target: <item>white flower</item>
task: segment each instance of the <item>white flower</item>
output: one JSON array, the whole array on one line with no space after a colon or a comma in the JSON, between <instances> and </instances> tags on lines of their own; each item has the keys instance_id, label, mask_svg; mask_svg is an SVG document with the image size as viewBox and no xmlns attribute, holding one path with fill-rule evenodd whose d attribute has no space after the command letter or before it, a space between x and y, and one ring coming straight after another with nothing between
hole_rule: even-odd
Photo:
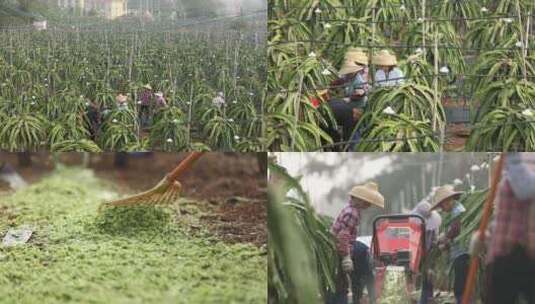
<instances>
[{"instance_id":1,"label":"white flower","mask_svg":"<svg viewBox=\"0 0 535 304\"><path fill-rule=\"evenodd\" d=\"M526 116L530 116L529 117L533 116L533 111L530 109L524 109L526 110L522 111L522 114Z\"/></svg>"},{"instance_id":2,"label":"white flower","mask_svg":"<svg viewBox=\"0 0 535 304\"><path fill-rule=\"evenodd\" d=\"M418 23L421 23L425 20L423 18L419 17L417 20Z\"/></svg>"},{"instance_id":3,"label":"white flower","mask_svg":"<svg viewBox=\"0 0 535 304\"><path fill-rule=\"evenodd\" d=\"M249 93L250 96L254 96L254 93L252 92Z\"/></svg>"},{"instance_id":4,"label":"white flower","mask_svg":"<svg viewBox=\"0 0 535 304\"><path fill-rule=\"evenodd\" d=\"M142 104L142 101L139 100L138 102L137 100L137 104Z\"/></svg>"},{"instance_id":5,"label":"white flower","mask_svg":"<svg viewBox=\"0 0 535 304\"><path fill-rule=\"evenodd\" d=\"M403 11L407 8L403 5L401 5L399 9L402 11Z\"/></svg>"},{"instance_id":6,"label":"white flower","mask_svg":"<svg viewBox=\"0 0 535 304\"><path fill-rule=\"evenodd\" d=\"M89 103L87 102L84 104L87 106L89 106Z\"/></svg>"},{"instance_id":7,"label":"white flower","mask_svg":"<svg viewBox=\"0 0 535 304\"><path fill-rule=\"evenodd\" d=\"M475 165L471 166L470 170L473 172L479 171L481 168L479 166Z\"/></svg>"},{"instance_id":8,"label":"white flower","mask_svg":"<svg viewBox=\"0 0 535 304\"><path fill-rule=\"evenodd\" d=\"M84 95L80 95L80 98L84 98Z\"/></svg>"},{"instance_id":9,"label":"white flower","mask_svg":"<svg viewBox=\"0 0 535 304\"><path fill-rule=\"evenodd\" d=\"M117 123L117 119L113 119L112 121L113 123Z\"/></svg>"},{"instance_id":10,"label":"white flower","mask_svg":"<svg viewBox=\"0 0 535 304\"><path fill-rule=\"evenodd\" d=\"M239 140L241 138L237 135L235 135L234 138L235 140Z\"/></svg>"},{"instance_id":11,"label":"white flower","mask_svg":"<svg viewBox=\"0 0 535 304\"><path fill-rule=\"evenodd\" d=\"M310 53L309 53L308 57L315 58L316 56L317 55L313 52L312 52Z\"/></svg>"},{"instance_id":12,"label":"white flower","mask_svg":"<svg viewBox=\"0 0 535 304\"><path fill-rule=\"evenodd\" d=\"M444 74L448 74L450 72L448 67L446 66L444 66L440 68L440 73Z\"/></svg>"},{"instance_id":13,"label":"white flower","mask_svg":"<svg viewBox=\"0 0 535 304\"><path fill-rule=\"evenodd\" d=\"M35 99L37 97L33 95L32 94L32 99Z\"/></svg>"},{"instance_id":14,"label":"white flower","mask_svg":"<svg viewBox=\"0 0 535 304\"><path fill-rule=\"evenodd\" d=\"M454 184L455 185L461 185L463 183L461 179L457 178L456 179L455 178L453 182Z\"/></svg>"},{"instance_id":15,"label":"white flower","mask_svg":"<svg viewBox=\"0 0 535 304\"><path fill-rule=\"evenodd\" d=\"M316 14L320 14L322 12L320 8L319 7L314 11Z\"/></svg>"},{"instance_id":16,"label":"white flower","mask_svg":"<svg viewBox=\"0 0 535 304\"><path fill-rule=\"evenodd\" d=\"M322 72L322 75L331 75L332 73L330 70L326 69L325 68Z\"/></svg>"},{"instance_id":17,"label":"white flower","mask_svg":"<svg viewBox=\"0 0 535 304\"><path fill-rule=\"evenodd\" d=\"M46 87L48 87L48 84L43 85Z\"/></svg>"},{"instance_id":18,"label":"white flower","mask_svg":"<svg viewBox=\"0 0 535 304\"><path fill-rule=\"evenodd\" d=\"M328 29L332 27L330 23L325 23L324 25L325 29Z\"/></svg>"},{"instance_id":19,"label":"white flower","mask_svg":"<svg viewBox=\"0 0 535 304\"><path fill-rule=\"evenodd\" d=\"M420 54L423 53L423 52L422 48L417 48L415 51L416 54Z\"/></svg>"},{"instance_id":20,"label":"white flower","mask_svg":"<svg viewBox=\"0 0 535 304\"><path fill-rule=\"evenodd\" d=\"M513 19L511 18L503 18L502 20L506 23L512 23L513 21Z\"/></svg>"},{"instance_id":21,"label":"white flower","mask_svg":"<svg viewBox=\"0 0 535 304\"><path fill-rule=\"evenodd\" d=\"M32 101L30 104L33 105L35 105L35 102Z\"/></svg>"},{"instance_id":22,"label":"white flower","mask_svg":"<svg viewBox=\"0 0 535 304\"><path fill-rule=\"evenodd\" d=\"M173 121L172 122L176 124L180 121L177 119L173 119Z\"/></svg>"},{"instance_id":23,"label":"white flower","mask_svg":"<svg viewBox=\"0 0 535 304\"><path fill-rule=\"evenodd\" d=\"M232 102L233 104L237 104L237 100L233 100Z\"/></svg>"},{"instance_id":24,"label":"white flower","mask_svg":"<svg viewBox=\"0 0 535 304\"><path fill-rule=\"evenodd\" d=\"M234 122L234 119L231 118L227 120L230 122Z\"/></svg>"},{"instance_id":25,"label":"white flower","mask_svg":"<svg viewBox=\"0 0 535 304\"><path fill-rule=\"evenodd\" d=\"M191 105L191 102L189 101L187 101L186 104Z\"/></svg>"},{"instance_id":26,"label":"white flower","mask_svg":"<svg viewBox=\"0 0 535 304\"><path fill-rule=\"evenodd\" d=\"M170 138L169 137L166 141L169 143L172 143L174 141Z\"/></svg>"},{"instance_id":27,"label":"white flower","mask_svg":"<svg viewBox=\"0 0 535 304\"><path fill-rule=\"evenodd\" d=\"M236 79L240 79L240 76L236 76Z\"/></svg>"},{"instance_id":28,"label":"white flower","mask_svg":"<svg viewBox=\"0 0 535 304\"><path fill-rule=\"evenodd\" d=\"M523 43L520 41L519 41L515 43L515 46L520 48L523 47Z\"/></svg>"},{"instance_id":29,"label":"white flower","mask_svg":"<svg viewBox=\"0 0 535 304\"><path fill-rule=\"evenodd\" d=\"M488 10L486 7L482 7L481 10L481 12L485 13L489 11Z\"/></svg>"},{"instance_id":30,"label":"white flower","mask_svg":"<svg viewBox=\"0 0 535 304\"><path fill-rule=\"evenodd\" d=\"M473 185L470 186L470 190L471 192L475 191L475 186Z\"/></svg>"},{"instance_id":31,"label":"white flower","mask_svg":"<svg viewBox=\"0 0 535 304\"><path fill-rule=\"evenodd\" d=\"M397 113L389 106L383 110L383 113L389 115L394 115Z\"/></svg>"}]
</instances>

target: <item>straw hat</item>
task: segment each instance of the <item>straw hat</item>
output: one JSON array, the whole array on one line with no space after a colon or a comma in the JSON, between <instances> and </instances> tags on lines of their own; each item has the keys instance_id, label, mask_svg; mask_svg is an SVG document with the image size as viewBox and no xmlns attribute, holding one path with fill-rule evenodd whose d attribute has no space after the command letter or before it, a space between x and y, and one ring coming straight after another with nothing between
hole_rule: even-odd
<instances>
[{"instance_id":1,"label":"straw hat","mask_svg":"<svg viewBox=\"0 0 535 304\"><path fill-rule=\"evenodd\" d=\"M364 65L368 65L368 63L369 59L367 55L362 49L358 48L351 48L346 51L344 59L346 61L351 61L360 64Z\"/></svg>"},{"instance_id":2,"label":"straw hat","mask_svg":"<svg viewBox=\"0 0 535 304\"><path fill-rule=\"evenodd\" d=\"M364 69L362 66L356 64L355 62L351 61L345 61L339 72L340 75L343 75L355 73Z\"/></svg>"},{"instance_id":3,"label":"straw hat","mask_svg":"<svg viewBox=\"0 0 535 304\"><path fill-rule=\"evenodd\" d=\"M127 101L127 96L120 94L116 97L116 101L120 103L123 103Z\"/></svg>"},{"instance_id":4,"label":"straw hat","mask_svg":"<svg viewBox=\"0 0 535 304\"><path fill-rule=\"evenodd\" d=\"M373 182L369 182L361 185L354 186L349 193L350 196L358 198L363 200L371 204L384 209L384 197L380 193L378 189L378 185Z\"/></svg>"},{"instance_id":5,"label":"straw hat","mask_svg":"<svg viewBox=\"0 0 535 304\"><path fill-rule=\"evenodd\" d=\"M390 53L388 50L380 50L376 55L372 57L372 64L380 66L396 66L397 64L397 60L395 55Z\"/></svg>"},{"instance_id":6,"label":"straw hat","mask_svg":"<svg viewBox=\"0 0 535 304\"><path fill-rule=\"evenodd\" d=\"M145 88L149 90L152 90L152 88L150 84L147 84L142 87Z\"/></svg>"},{"instance_id":7,"label":"straw hat","mask_svg":"<svg viewBox=\"0 0 535 304\"><path fill-rule=\"evenodd\" d=\"M156 95L155 96L159 97L163 97L163 93L162 92L158 92L154 94Z\"/></svg>"},{"instance_id":8,"label":"straw hat","mask_svg":"<svg viewBox=\"0 0 535 304\"><path fill-rule=\"evenodd\" d=\"M439 187L436 191L433 198L433 204L431 210L435 209L440 206L441 203L445 200L449 198L456 198L460 197L463 193L462 191L455 191L453 186L451 185L446 185Z\"/></svg>"}]
</instances>

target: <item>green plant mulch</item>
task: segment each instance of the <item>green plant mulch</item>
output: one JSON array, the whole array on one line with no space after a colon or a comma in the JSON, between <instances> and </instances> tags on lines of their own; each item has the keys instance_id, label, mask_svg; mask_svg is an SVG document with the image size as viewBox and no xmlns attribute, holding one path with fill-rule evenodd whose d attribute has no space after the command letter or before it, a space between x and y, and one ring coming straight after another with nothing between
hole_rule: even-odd
<instances>
[{"instance_id":1,"label":"green plant mulch","mask_svg":"<svg viewBox=\"0 0 535 304\"><path fill-rule=\"evenodd\" d=\"M26 245L15 247L3 247L0 243L0 303L230 303L267 303L267 265L265 253L253 246L245 244L229 245L217 240L203 230L192 235L174 207L165 208L159 207L112 208L97 212L100 203L118 197L113 187L96 178L91 171L77 168L61 168L41 181L15 193L0 195L0 236L3 237L9 228L27 225L33 227L34 233Z\"/></svg>"}]
</instances>

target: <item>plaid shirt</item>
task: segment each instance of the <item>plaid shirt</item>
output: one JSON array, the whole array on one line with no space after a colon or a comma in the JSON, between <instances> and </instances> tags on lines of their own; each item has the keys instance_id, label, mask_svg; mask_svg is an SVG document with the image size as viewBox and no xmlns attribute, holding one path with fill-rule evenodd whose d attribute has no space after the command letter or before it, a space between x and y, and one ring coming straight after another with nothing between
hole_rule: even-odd
<instances>
[{"instance_id":1,"label":"plaid shirt","mask_svg":"<svg viewBox=\"0 0 535 304\"><path fill-rule=\"evenodd\" d=\"M515 246L520 246L524 247L531 258L535 259L535 197L523 201L515 196L511 184L512 180L506 177L502 181L500 185L496 204L495 217L493 225L494 229L491 235L486 262L491 263L495 258L508 255L513 250ZM522 157L524 166L528 167L531 172L535 172L535 154L524 154ZM515 172L504 172L507 174L511 174Z\"/></svg>"},{"instance_id":2,"label":"plaid shirt","mask_svg":"<svg viewBox=\"0 0 535 304\"><path fill-rule=\"evenodd\" d=\"M337 217L335 221L331 227L331 232L335 238L337 250L340 256L346 256L350 254L351 246L352 242L356 239L357 235L357 231L360 219L360 213L359 209L354 206L349 201L349 204L343 208Z\"/></svg>"}]
</instances>

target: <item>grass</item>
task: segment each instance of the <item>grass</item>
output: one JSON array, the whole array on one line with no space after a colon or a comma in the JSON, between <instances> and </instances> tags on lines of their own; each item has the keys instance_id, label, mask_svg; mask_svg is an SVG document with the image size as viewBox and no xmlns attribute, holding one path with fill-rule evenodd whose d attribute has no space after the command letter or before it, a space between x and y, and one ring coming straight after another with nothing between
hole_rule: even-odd
<instances>
[{"instance_id":1,"label":"grass","mask_svg":"<svg viewBox=\"0 0 535 304\"><path fill-rule=\"evenodd\" d=\"M265 254L255 247L247 244L227 245L202 230L193 236L174 208L151 208L145 207L110 209L98 214L97 209L101 202L115 198L117 194L110 185L96 178L91 171L77 168L61 168L39 182L11 195L0 196L0 210L8 210L0 214L0 235L4 235L8 228L26 224L34 227L34 233L28 245L8 248L0 247L0 303L194 303L267 303L266 287L267 283Z\"/></svg>"}]
</instances>

